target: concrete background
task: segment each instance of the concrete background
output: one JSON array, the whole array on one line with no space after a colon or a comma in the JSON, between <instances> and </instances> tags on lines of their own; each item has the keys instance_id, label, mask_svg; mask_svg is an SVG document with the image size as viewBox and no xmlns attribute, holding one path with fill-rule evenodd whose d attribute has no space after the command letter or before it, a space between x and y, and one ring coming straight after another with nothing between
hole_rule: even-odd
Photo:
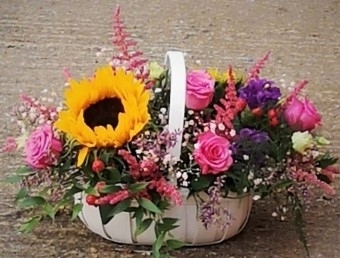
<instances>
[{"instance_id":1,"label":"concrete background","mask_svg":"<svg viewBox=\"0 0 340 258\"><path fill-rule=\"evenodd\" d=\"M229 64L246 67L269 50L272 50L272 56L264 71L286 89L299 79L308 79L310 83L307 90L308 95L318 107L323 119L325 135L333 142L332 150L339 155L340 137L339 132L340 82L340 0L334 0L205 0L146 0L112 1L104 0L45 1L33 0L0 0L0 7L0 128L1 142L13 127L5 114L17 99L19 91L38 95L43 89L55 90L60 93L63 85L62 68L67 66L75 77L90 75L98 64L104 64L112 54L113 48L110 43L111 27L111 18L117 2L121 5L122 13L129 31L134 39L138 41L140 49L152 60L162 62L167 50L179 49L187 53L187 62L192 67L216 66L222 68ZM0 183L0 258L25 257L141 257L141 247L122 246L108 242L89 232L79 221L70 223L65 215L59 216L55 225L51 225L49 221L44 222L35 233L26 236L18 234L15 230L22 217L22 213L17 211L12 202L15 188ZM260 202L255 205L249 222L242 234L222 244L203 248L187 248L175 253L176 257L305 257L303 247L297 240L292 221L278 223L271 215L273 204L268 202ZM311 207L306 217L308 238L312 257L340 258L340 208L339 195L325 206L321 200ZM0 180L8 175L20 158L1 156Z\"/></svg>"}]
</instances>

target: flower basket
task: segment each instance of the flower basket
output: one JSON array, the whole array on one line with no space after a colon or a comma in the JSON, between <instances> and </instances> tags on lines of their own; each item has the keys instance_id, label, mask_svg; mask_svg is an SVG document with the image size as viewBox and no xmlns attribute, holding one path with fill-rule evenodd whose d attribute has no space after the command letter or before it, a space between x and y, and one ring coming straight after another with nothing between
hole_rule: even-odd
<instances>
[{"instance_id":1,"label":"flower basket","mask_svg":"<svg viewBox=\"0 0 340 258\"><path fill-rule=\"evenodd\" d=\"M195 201L192 197L184 201L181 206L174 206L163 214L167 217L178 218L178 227L171 232L175 238L181 241L187 246L197 246L215 244L219 243L238 234L244 229L249 217L252 205L252 196L248 194L243 196L238 196L235 194L223 199L221 203L224 208L229 211L230 221L226 227L222 228L218 225L213 225L207 228L202 223L198 217L197 205ZM93 232L108 240L113 241L118 243L140 245L152 245L155 240L155 235L152 226L140 235L135 237L136 226L135 219L133 219L131 213L124 212L117 215L107 224L103 225L101 219L99 209L86 203L84 194L80 193L75 196L75 203L83 203L82 211L79 213L79 217L86 227Z\"/></svg>"},{"instance_id":2,"label":"flower basket","mask_svg":"<svg viewBox=\"0 0 340 258\"><path fill-rule=\"evenodd\" d=\"M114 17L114 42L120 53L113 56L109 64L99 67L91 77L76 80L66 71L67 84L64 93L64 101L57 107L53 98L22 96L20 105L12 111L23 135L17 138L11 136L6 140L5 151L12 152L24 148L24 163L8 181L21 186L14 200L21 209L37 208L37 213L23 224L19 231L29 232L46 216L54 220L58 211L72 206L72 219L79 217L90 230L106 239L121 243L152 246L152 257L159 258L163 251L168 252L184 245L206 245L218 243L239 233L247 223L253 200L270 197L278 203L272 215L284 220L286 211L291 211L295 217L300 239L307 250L302 218L304 205L310 202L313 190L318 187L329 197L334 196L335 191L331 184L340 170L335 165L337 160L325 146L331 143L315 130L321 123L321 117L316 108L308 98L300 95L308 81L303 80L285 97L274 81L259 76L269 56L269 52L245 73L234 70L230 65L224 72L215 68L187 71L183 53L176 51L166 52L165 67L149 61L135 47L137 43L129 39L117 8Z\"/></svg>"},{"instance_id":3,"label":"flower basket","mask_svg":"<svg viewBox=\"0 0 340 258\"><path fill-rule=\"evenodd\" d=\"M247 223L250 214L252 203L252 196L248 194L240 196L234 193L229 194L228 198L222 198L221 205L227 212L225 220L228 224L223 227L219 225L204 226L198 216L198 205L193 197L187 198L186 194L182 190L182 196L183 202L181 206L173 206L165 212L164 216L179 219L178 227L171 232L175 238L190 246L215 244L223 241L240 233ZM127 244L152 245L155 240L155 235L152 226L139 236L135 237L136 227L136 223L131 214L126 212L118 214L107 224L103 225L98 208L87 204L85 200L85 195L82 193L75 195L75 203L83 203L82 211L79 213L79 217L88 228L95 233L107 239L115 242ZM176 130L183 131L183 127L185 103L186 73L184 57L183 53L176 51L170 51L166 53L165 64L169 69L171 75L170 94L169 123L169 130ZM179 158L181 153L181 141L182 134L179 132L177 143L169 151L172 156ZM205 202L209 198L203 192L203 198Z\"/></svg>"}]
</instances>

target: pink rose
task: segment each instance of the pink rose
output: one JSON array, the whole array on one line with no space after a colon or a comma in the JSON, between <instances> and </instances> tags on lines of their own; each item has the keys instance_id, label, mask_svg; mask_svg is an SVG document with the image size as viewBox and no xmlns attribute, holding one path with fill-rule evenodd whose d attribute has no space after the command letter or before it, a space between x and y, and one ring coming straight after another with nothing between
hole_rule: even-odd
<instances>
[{"instance_id":1,"label":"pink rose","mask_svg":"<svg viewBox=\"0 0 340 258\"><path fill-rule=\"evenodd\" d=\"M229 169L229 167L233 164L233 160L231 156L230 145L229 141L227 139L217 135L209 131L203 133L199 135L197 144L195 144L194 157L195 161L197 162L201 169L203 175L208 174L218 174L225 171Z\"/></svg>"},{"instance_id":2,"label":"pink rose","mask_svg":"<svg viewBox=\"0 0 340 258\"><path fill-rule=\"evenodd\" d=\"M215 82L213 78L205 71L188 71L186 82L187 82L186 89L186 108L194 110L201 110L205 108L209 105L212 100L214 93L214 86Z\"/></svg>"},{"instance_id":3,"label":"pink rose","mask_svg":"<svg viewBox=\"0 0 340 258\"><path fill-rule=\"evenodd\" d=\"M62 150L62 144L60 140L55 137L52 126L47 124L45 124L35 129L29 136L25 143L25 153L26 155L25 160L27 164L36 169L43 169L51 165L53 165L59 156Z\"/></svg>"},{"instance_id":4,"label":"pink rose","mask_svg":"<svg viewBox=\"0 0 340 258\"><path fill-rule=\"evenodd\" d=\"M320 124L321 120L321 117L315 107L307 98L303 98L300 100L295 97L288 103L288 105L284 112L285 117L287 122L292 129L296 131L306 131L313 130L316 126Z\"/></svg>"}]
</instances>

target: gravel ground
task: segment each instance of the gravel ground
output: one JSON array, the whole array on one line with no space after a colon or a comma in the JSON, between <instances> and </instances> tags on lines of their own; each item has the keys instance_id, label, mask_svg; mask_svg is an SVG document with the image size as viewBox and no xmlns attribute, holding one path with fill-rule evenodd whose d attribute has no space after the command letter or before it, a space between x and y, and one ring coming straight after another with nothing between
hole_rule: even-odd
<instances>
[{"instance_id":1,"label":"gravel ground","mask_svg":"<svg viewBox=\"0 0 340 258\"><path fill-rule=\"evenodd\" d=\"M229 64L247 67L270 49L273 53L264 73L275 79L286 89L299 79L309 79L308 95L319 108L323 116L325 134L333 143L333 152L340 154L339 116L340 96L340 0L275 0L209 0L163 0L143 1L139 0L119 1L96 0L92 1L78 0L70 1L54 0L0 0L0 103L2 107L0 117L0 135L5 136L12 128L5 114L21 92L38 94L45 89L61 92L63 83L62 68L67 66L75 77L90 75L98 63L106 63L113 50L110 41L112 12L119 2L126 24L134 39L138 40L140 48L150 59L162 62L166 51L178 49L187 53L186 60L191 67L216 66L222 68ZM12 202L15 189L0 182L0 227L0 257L6 258L55 257L143 257L139 251L145 249L119 245L106 241L90 232L78 221L70 223L65 215L59 216L55 225L46 220L32 235L20 235L15 231L24 214L17 211ZM270 216L274 205L269 202L255 203L248 225L240 235L219 245L199 248L186 248L174 253L174 257L276 257L305 257L303 247L297 240L292 221L280 222ZM340 258L340 212L339 195L325 207L322 200L311 207L306 217L311 257ZM7 157L1 155L0 163L1 167L0 180L7 176L18 161L18 157ZM336 186L339 192L340 184Z\"/></svg>"}]
</instances>

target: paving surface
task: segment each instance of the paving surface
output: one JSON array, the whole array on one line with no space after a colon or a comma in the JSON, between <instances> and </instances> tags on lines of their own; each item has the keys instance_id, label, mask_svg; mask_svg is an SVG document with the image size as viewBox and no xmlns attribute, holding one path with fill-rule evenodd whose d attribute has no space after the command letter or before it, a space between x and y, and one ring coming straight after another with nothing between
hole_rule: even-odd
<instances>
[{"instance_id":1,"label":"paving surface","mask_svg":"<svg viewBox=\"0 0 340 258\"><path fill-rule=\"evenodd\" d=\"M121 6L123 15L130 32L139 43L140 48L151 59L162 62L166 50L177 49L187 52L187 63L193 67L216 66L222 68L229 64L245 67L271 49L273 53L264 73L271 76L286 88L299 79L309 79L308 95L318 105L323 117L325 134L333 143L333 151L340 154L339 116L340 98L340 0L275 0L212 0L208 1L182 0L163 0L144 1L140 0L118 1L95 0L91 1L23 0L0 0L0 7L0 133L3 137L13 128L5 115L21 91L36 94L45 89L61 92L63 81L61 69L68 66L75 78L91 74L96 64L106 63L112 52L110 41L112 12L118 2ZM58 223L51 225L49 221L44 222L35 233L27 236L18 234L15 230L22 217L12 204L14 187L0 183L0 257L6 258L55 257L143 257L141 253L132 252L134 248L110 243L91 233L79 222L68 222L66 215L58 217ZM278 223L271 215L273 205L267 202L255 204L249 223L242 234L222 244L203 248L187 248L175 253L174 257L306 257L302 246L298 241L291 221ZM316 202L307 215L307 232L312 257L340 258L340 183L337 187L339 195L325 207L323 202ZM0 179L4 178L18 161L19 157L8 158L2 155L0 161Z\"/></svg>"}]
</instances>

